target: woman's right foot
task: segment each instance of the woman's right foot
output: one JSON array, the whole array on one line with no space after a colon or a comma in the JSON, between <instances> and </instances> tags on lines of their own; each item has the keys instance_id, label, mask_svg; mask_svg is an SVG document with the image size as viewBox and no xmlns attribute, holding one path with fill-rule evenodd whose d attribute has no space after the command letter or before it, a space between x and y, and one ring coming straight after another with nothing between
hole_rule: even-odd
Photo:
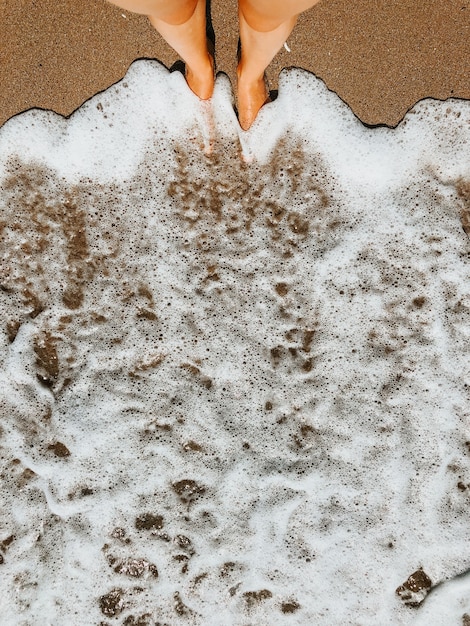
<instances>
[{"instance_id":1,"label":"woman's right foot","mask_svg":"<svg viewBox=\"0 0 470 626\"><path fill-rule=\"evenodd\" d=\"M237 72L238 80L238 117L241 128L246 131L250 128L256 118L259 111L263 105L269 102L269 92L266 84L266 80L264 74L256 79L247 79L243 74L239 67Z\"/></svg>"}]
</instances>

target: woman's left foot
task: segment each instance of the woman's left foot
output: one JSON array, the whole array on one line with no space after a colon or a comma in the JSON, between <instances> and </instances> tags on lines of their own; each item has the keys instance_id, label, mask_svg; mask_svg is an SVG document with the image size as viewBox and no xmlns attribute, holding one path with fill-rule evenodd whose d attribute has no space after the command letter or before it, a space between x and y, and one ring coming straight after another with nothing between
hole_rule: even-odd
<instances>
[{"instance_id":1,"label":"woman's left foot","mask_svg":"<svg viewBox=\"0 0 470 626\"><path fill-rule=\"evenodd\" d=\"M187 83L191 90L202 100L206 100L211 98L213 94L215 79L215 64L213 56L208 52L207 60L197 72L194 71L186 65L186 70L185 75Z\"/></svg>"}]
</instances>

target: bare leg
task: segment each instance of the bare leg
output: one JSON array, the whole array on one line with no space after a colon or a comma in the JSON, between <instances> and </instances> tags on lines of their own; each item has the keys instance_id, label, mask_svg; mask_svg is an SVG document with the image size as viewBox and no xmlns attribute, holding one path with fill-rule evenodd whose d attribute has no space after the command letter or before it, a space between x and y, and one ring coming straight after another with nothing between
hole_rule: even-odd
<instances>
[{"instance_id":1,"label":"bare leg","mask_svg":"<svg viewBox=\"0 0 470 626\"><path fill-rule=\"evenodd\" d=\"M238 108L240 125L245 131L251 126L261 108L266 102L269 96L265 82L264 73L267 67L289 36L295 26L299 13L315 5L320 0L264 0L239 0L239 8L241 55L237 71L238 79Z\"/></svg>"},{"instance_id":2,"label":"bare leg","mask_svg":"<svg viewBox=\"0 0 470 626\"><path fill-rule=\"evenodd\" d=\"M111 0L113 4L134 12L148 15L150 22L169 44L181 57L186 65L186 78L188 85L194 93L202 99L207 99L212 96L214 85L214 61L208 51L206 33L206 0Z\"/></svg>"}]
</instances>

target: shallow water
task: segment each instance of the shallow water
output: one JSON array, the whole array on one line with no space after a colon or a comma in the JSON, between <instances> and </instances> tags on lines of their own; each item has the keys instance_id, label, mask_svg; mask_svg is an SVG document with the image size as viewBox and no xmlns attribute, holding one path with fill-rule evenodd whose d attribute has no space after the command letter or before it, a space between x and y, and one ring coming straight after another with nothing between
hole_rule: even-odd
<instances>
[{"instance_id":1,"label":"shallow water","mask_svg":"<svg viewBox=\"0 0 470 626\"><path fill-rule=\"evenodd\" d=\"M470 502L469 362L470 104L462 101L425 101L416 106L397 129L366 129L343 103L315 77L293 69L282 74L279 99L265 108L250 133L237 132L228 83L219 76L211 112L188 91L181 76L148 61L134 63L124 81L92 99L67 120L48 112L31 111L10 121L0 130L1 222L1 425L0 588L2 624L138 624L265 625L408 624L459 625L470 608L470 578L458 576L470 568L468 513Z\"/></svg>"}]
</instances>

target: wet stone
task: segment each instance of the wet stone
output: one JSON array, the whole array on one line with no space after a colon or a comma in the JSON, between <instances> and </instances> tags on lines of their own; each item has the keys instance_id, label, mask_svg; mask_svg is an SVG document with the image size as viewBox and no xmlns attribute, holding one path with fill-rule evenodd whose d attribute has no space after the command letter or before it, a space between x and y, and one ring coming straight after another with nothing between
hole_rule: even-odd
<instances>
[{"instance_id":1,"label":"wet stone","mask_svg":"<svg viewBox=\"0 0 470 626\"><path fill-rule=\"evenodd\" d=\"M51 444L48 446L48 450L52 451L57 457L64 458L68 457L71 454L68 448L63 443L59 442L54 442L56 443ZM82 495L91 495L88 493L86 493ZM85 490L87 489L86 487Z\"/></svg>"},{"instance_id":2,"label":"wet stone","mask_svg":"<svg viewBox=\"0 0 470 626\"><path fill-rule=\"evenodd\" d=\"M151 614L147 613L138 616L130 615L123 621L123 626L150 626L152 623L151 618Z\"/></svg>"},{"instance_id":3,"label":"wet stone","mask_svg":"<svg viewBox=\"0 0 470 626\"><path fill-rule=\"evenodd\" d=\"M259 603L272 597L272 592L266 589L263 589L258 591L251 591L243 593L243 597L244 597L248 607L252 607Z\"/></svg>"},{"instance_id":4,"label":"wet stone","mask_svg":"<svg viewBox=\"0 0 470 626\"><path fill-rule=\"evenodd\" d=\"M300 607L300 605L295 601L288 601L290 602L286 602L282 603L281 607L281 611L286 614L293 613L295 613Z\"/></svg>"},{"instance_id":5,"label":"wet stone","mask_svg":"<svg viewBox=\"0 0 470 626\"><path fill-rule=\"evenodd\" d=\"M154 578L158 578L158 571L155 565L143 559L136 559L130 558L119 562L113 569L116 573L132 577L133 578L140 578L147 573L151 574ZM110 555L109 559L110 565L114 565L115 559Z\"/></svg>"},{"instance_id":6,"label":"wet stone","mask_svg":"<svg viewBox=\"0 0 470 626\"><path fill-rule=\"evenodd\" d=\"M180 548L182 549L191 550L192 544L191 540L187 537L183 535L178 535L175 537L175 541Z\"/></svg>"},{"instance_id":7,"label":"wet stone","mask_svg":"<svg viewBox=\"0 0 470 626\"><path fill-rule=\"evenodd\" d=\"M406 606L413 607L418 607L424 600L432 586L432 581L423 569L419 569L410 575L406 581L396 589L396 594L399 596Z\"/></svg>"},{"instance_id":8,"label":"wet stone","mask_svg":"<svg viewBox=\"0 0 470 626\"><path fill-rule=\"evenodd\" d=\"M141 560L134 559L130 559L123 562L114 569L115 572L137 578L142 576L145 571L145 563Z\"/></svg>"},{"instance_id":9,"label":"wet stone","mask_svg":"<svg viewBox=\"0 0 470 626\"><path fill-rule=\"evenodd\" d=\"M160 530L163 526L163 517L160 515L155 515L150 513L146 513L139 516L135 519L135 526L137 530Z\"/></svg>"},{"instance_id":10,"label":"wet stone","mask_svg":"<svg viewBox=\"0 0 470 626\"><path fill-rule=\"evenodd\" d=\"M111 538L117 539L121 541L126 542L126 533L125 529L120 527L117 527L113 529L113 530L110 534Z\"/></svg>"},{"instance_id":11,"label":"wet stone","mask_svg":"<svg viewBox=\"0 0 470 626\"><path fill-rule=\"evenodd\" d=\"M113 617L120 614L125 608L125 604L123 599L124 591L116 587L107 594L100 597L99 600L100 609L103 614L109 617Z\"/></svg>"},{"instance_id":12,"label":"wet stone","mask_svg":"<svg viewBox=\"0 0 470 626\"><path fill-rule=\"evenodd\" d=\"M189 479L184 479L173 484L172 487L176 494L180 497L181 501L185 503L189 503L201 496L205 494L206 490L203 486L199 485L196 481Z\"/></svg>"},{"instance_id":13,"label":"wet stone","mask_svg":"<svg viewBox=\"0 0 470 626\"><path fill-rule=\"evenodd\" d=\"M228 562L224 563L220 571L220 576L222 577L226 577L234 572L236 567L236 563L234 562Z\"/></svg>"}]
</instances>

